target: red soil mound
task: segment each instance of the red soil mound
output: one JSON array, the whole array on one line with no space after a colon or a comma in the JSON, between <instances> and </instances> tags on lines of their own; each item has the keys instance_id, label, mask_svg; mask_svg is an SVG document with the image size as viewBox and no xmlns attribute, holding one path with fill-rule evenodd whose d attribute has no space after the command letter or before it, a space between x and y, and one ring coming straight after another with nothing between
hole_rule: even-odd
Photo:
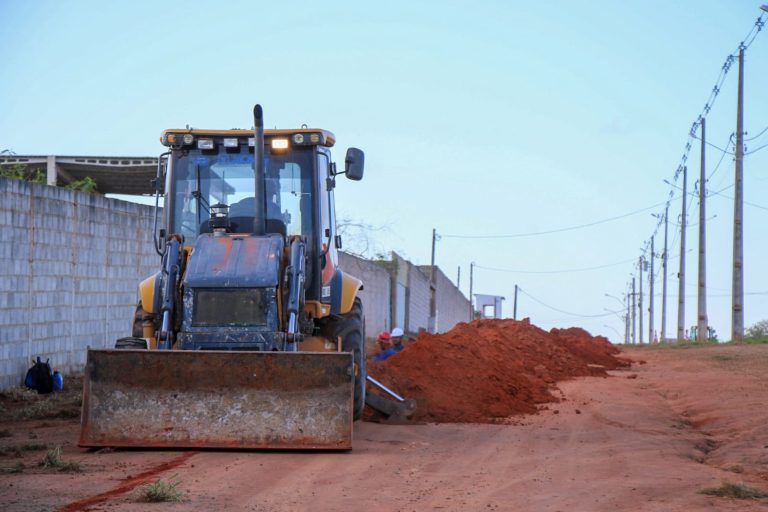
<instances>
[{"instance_id":1,"label":"red soil mound","mask_svg":"<svg viewBox=\"0 0 768 512\"><path fill-rule=\"evenodd\" d=\"M594 337L582 329L575 328L544 331L525 319L521 321L509 320L481 320L459 324L448 332L434 335L422 333L401 352L380 363L373 363L368 367L371 375L405 396L416 399L419 406L413 420L435 422L497 422L512 415L536 413L538 404L557 400L550 392L556 381L578 376L606 375L605 370L630 365L625 361L613 356L619 351L603 337Z\"/></svg>"}]
</instances>

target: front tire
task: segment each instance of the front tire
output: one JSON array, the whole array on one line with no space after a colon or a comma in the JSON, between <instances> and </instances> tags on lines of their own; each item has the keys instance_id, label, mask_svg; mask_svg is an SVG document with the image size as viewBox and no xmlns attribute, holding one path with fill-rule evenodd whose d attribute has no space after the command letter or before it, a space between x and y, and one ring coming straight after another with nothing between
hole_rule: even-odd
<instances>
[{"instance_id":1,"label":"front tire","mask_svg":"<svg viewBox=\"0 0 768 512\"><path fill-rule=\"evenodd\" d=\"M361 419L365 405L366 381L365 336L363 308L360 299L356 297L352 309L347 314L332 318L328 322L323 330L326 337L335 341L340 337L342 341L342 351L353 353L353 359L355 371L354 384L354 409L353 414L354 420Z\"/></svg>"}]
</instances>

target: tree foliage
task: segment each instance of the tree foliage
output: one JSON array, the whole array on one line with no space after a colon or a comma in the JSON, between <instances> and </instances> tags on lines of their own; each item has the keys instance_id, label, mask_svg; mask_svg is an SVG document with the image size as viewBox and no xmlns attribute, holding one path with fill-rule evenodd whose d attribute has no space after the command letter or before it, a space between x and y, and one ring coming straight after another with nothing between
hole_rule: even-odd
<instances>
[{"instance_id":1,"label":"tree foliage","mask_svg":"<svg viewBox=\"0 0 768 512\"><path fill-rule=\"evenodd\" d=\"M756 340L768 338L768 318L757 322L751 326L747 328L745 333L745 337L750 340Z\"/></svg>"},{"instance_id":2,"label":"tree foliage","mask_svg":"<svg viewBox=\"0 0 768 512\"><path fill-rule=\"evenodd\" d=\"M29 169L27 165L19 163L16 164L0 166L0 176L20 180L28 181L34 183L42 184L46 182L46 172L40 169Z\"/></svg>"},{"instance_id":3,"label":"tree foliage","mask_svg":"<svg viewBox=\"0 0 768 512\"><path fill-rule=\"evenodd\" d=\"M80 180L76 180L67 185L65 188L76 190L89 193L97 192L97 183L90 176L86 176L86 177Z\"/></svg>"}]
</instances>

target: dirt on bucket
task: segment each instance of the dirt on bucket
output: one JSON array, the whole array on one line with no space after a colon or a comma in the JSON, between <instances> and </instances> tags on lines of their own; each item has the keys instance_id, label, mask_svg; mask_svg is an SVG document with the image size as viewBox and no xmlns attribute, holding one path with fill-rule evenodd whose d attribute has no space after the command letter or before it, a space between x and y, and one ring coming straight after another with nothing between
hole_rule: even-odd
<instances>
[{"instance_id":1,"label":"dirt on bucket","mask_svg":"<svg viewBox=\"0 0 768 512\"><path fill-rule=\"evenodd\" d=\"M615 356L620 351L602 336L594 337L581 328L542 330L526 320L476 320L470 323L460 323L447 333L435 334L422 333L403 350L383 362L369 364L370 374L403 395L416 400L419 407L412 420L427 422L497 423L515 415L536 413L540 404L558 400L550 393L557 381L580 376L607 376L606 370L629 366L629 362Z\"/></svg>"}]
</instances>

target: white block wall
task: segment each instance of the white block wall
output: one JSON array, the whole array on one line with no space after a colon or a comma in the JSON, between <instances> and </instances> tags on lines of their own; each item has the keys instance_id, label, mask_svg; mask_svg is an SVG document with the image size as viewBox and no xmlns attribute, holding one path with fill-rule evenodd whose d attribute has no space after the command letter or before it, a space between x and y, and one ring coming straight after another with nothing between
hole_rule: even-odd
<instances>
[{"instance_id":1,"label":"white block wall","mask_svg":"<svg viewBox=\"0 0 768 512\"><path fill-rule=\"evenodd\" d=\"M159 269L159 259L150 240L154 208L91 194L0 177L0 389L21 384L33 357L49 358L53 367L67 373L83 369L87 347L112 347L116 338L130 335L138 282Z\"/></svg>"}]
</instances>

